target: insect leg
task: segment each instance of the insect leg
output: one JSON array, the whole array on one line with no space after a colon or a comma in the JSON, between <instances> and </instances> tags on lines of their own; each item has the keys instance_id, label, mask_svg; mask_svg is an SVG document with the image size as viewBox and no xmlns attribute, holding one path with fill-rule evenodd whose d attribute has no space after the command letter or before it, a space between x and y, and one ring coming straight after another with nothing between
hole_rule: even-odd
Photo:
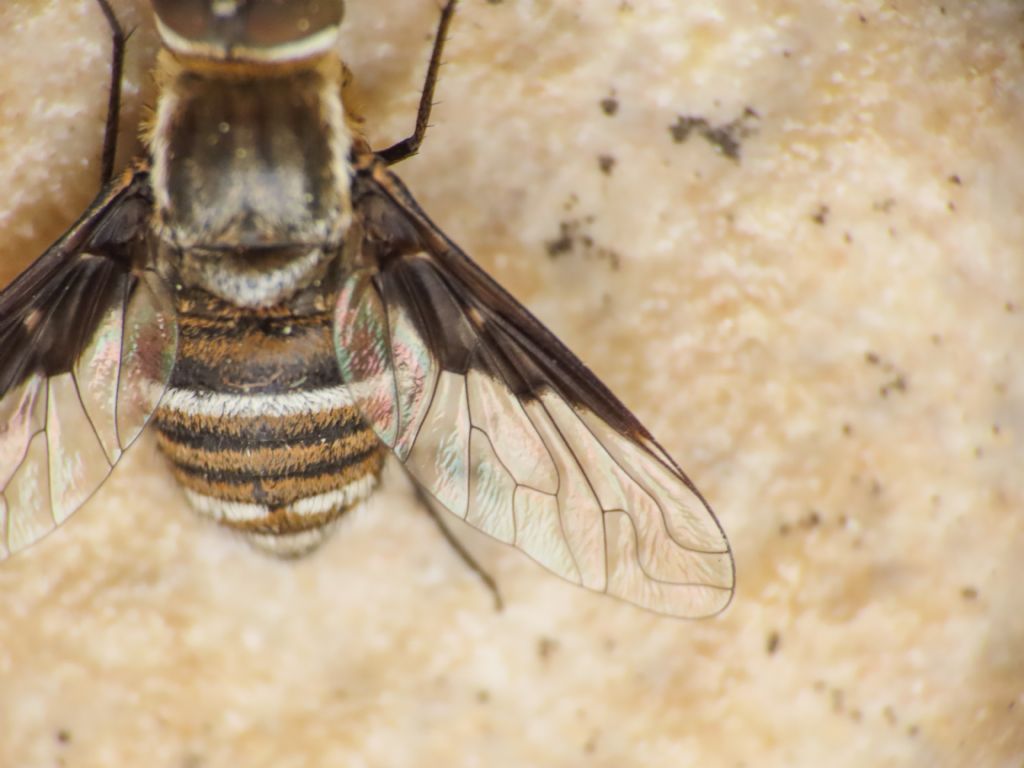
<instances>
[{"instance_id":1,"label":"insect leg","mask_svg":"<svg viewBox=\"0 0 1024 768\"><path fill-rule=\"evenodd\" d=\"M503 601L497 585L494 579L473 557L464 546L454 535L444 522L436 507L436 501L414 481L416 496L432 518L444 537L465 564L480 580L491 593L494 601L495 610L499 611L503 610Z\"/></svg>"},{"instance_id":2,"label":"insect leg","mask_svg":"<svg viewBox=\"0 0 1024 768\"><path fill-rule=\"evenodd\" d=\"M442 54L448 31L455 10L456 0L447 0L440 17L417 114L415 129L412 135L376 154L387 164L393 165L417 153L426 132L433 103L433 97L441 61Z\"/></svg>"},{"instance_id":3,"label":"insect leg","mask_svg":"<svg viewBox=\"0 0 1024 768\"><path fill-rule=\"evenodd\" d=\"M101 167L101 185L106 186L113 176L117 145L120 111L120 101L126 38L124 31L107 0L96 0L110 28L112 45L109 95Z\"/></svg>"}]
</instances>

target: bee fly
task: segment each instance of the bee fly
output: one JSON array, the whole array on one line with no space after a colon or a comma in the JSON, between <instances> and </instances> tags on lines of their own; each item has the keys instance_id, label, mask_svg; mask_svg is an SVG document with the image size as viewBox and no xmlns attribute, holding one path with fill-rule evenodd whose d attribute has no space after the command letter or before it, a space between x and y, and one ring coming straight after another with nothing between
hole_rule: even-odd
<instances>
[{"instance_id":1,"label":"bee fly","mask_svg":"<svg viewBox=\"0 0 1024 768\"><path fill-rule=\"evenodd\" d=\"M117 179L112 174L124 37L107 0L96 0L113 31L114 49L102 191L72 228L0 294L0 558L27 547L64 521L95 491L151 419L161 448L194 508L278 555L301 555L321 542L334 521L372 494L388 451L403 464L424 494L472 526L521 550L565 580L674 616L705 616L722 610L731 598L735 576L729 547L716 518L692 483L631 413L562 343L435 227L389 167L417 152L426 129L443 44L456 1L448 0L442 12L413 135L382 151L373 151L349 121L342 98L343 63L336 53L343 0L152 0L162 47L155 72L159 88L154 118L143 135L146 151Z\"/></svg>"}]
</instances>

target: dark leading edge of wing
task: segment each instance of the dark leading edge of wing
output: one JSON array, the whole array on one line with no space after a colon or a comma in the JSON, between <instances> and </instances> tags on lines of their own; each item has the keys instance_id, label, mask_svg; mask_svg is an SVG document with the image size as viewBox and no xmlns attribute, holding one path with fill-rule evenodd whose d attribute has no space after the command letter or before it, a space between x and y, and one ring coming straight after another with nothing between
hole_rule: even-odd
<instances>
[{"instance_id":1,"label":"dark leading edge of wing","mask_svg":"<svg viewBox=\"0 0 1024 768\"><path fill-rule=\"evenodd\" d=\"M398 180L380 162L365 157L358 164L352 192L364 239L340 294L335 322L336 347L342 372L369 422L421 485L446 508L475 527L522 550L565 579L666 614L695 617L717 613L729 603L735 581L728 543L710 508L683 473L621 402L545 327L451 243L428 219Z\"/></svg>"},{"instance_id":2,"label":"dark leading edge of wing","mask_svg":"<svg viewBox=\"0 0 1024 768\"><path fill-rule=\"evenodd\" d=\"M34 373L51 376L70 371L108 308L119 298L145 233L145 224L152 205L147 172L120 178L104 191L70 230L0 293L0 399Z\"/></svg>"},{"instance_id":3,"label":"dark leading edge of wing","mask_svg":"<svg viewBox=\"0 0 1024 768\"><path fill-rule=\"evenodd\" d=\"M0 294L0 559L32 543L66 519L96 489L145 424L156 405L169 376L176 340L175 323L160 281L144 272L151 201L148 169L140 166L109 185L70 230Z\"/></svg>"}]
</instances>

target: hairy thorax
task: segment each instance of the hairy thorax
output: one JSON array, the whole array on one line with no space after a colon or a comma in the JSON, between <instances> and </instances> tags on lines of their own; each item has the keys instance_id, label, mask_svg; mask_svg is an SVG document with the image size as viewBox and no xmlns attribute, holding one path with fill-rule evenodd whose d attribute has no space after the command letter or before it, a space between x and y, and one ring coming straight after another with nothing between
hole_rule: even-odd
<instances>
[{"instance_id":1,"label":"hairy thorax","mask_svg":"<svg viewBox=\"0 0 1024 768\"><path fill-rule=\"evenodd\" d=\"M352 220L349 154L352 143L341 100L341 63L331 55L299 66L266 70L258 65L186 63L165 50L160 59L161 94L150 137L161 269L183 285L198 287L236 306L272 307L321 278L338 251Z\"/></svg>"}]
</instances>

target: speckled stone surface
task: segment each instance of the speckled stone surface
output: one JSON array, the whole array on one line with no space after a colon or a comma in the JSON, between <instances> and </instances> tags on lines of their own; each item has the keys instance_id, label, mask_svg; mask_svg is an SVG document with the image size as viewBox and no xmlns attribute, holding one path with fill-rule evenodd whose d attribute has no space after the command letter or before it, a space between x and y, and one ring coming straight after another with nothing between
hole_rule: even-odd
<instances>
[{"instance_id":1,"label":"speckled stone surface","mask_svg":"<svg viewBox=\"0 0 1024 768\"><path fill-rule=\"evenodd\" d=\"M725 615L703 623L663 619L561 583L518 554L459 527L468 545L500 582L508 607L500 615L420 510L397 472L371 505L315 555L296 564L272 561L191 514L150 439L142 441L96 498L56 534L0 566L0 766L297 766L1020 766L1024 756L1024 228L1024 53L1024 16L1013 0L974 3L878 2L465 0L455 25L428 142L399 172L437 222L554 329L632 406L712 501L734 545L740 588ZM76 217L95 191L105 95L106 37L90 0L18 0L0 5L0 280L9 279ZM367 133L378 147L400 137L411 125L437 8L434 0L350 0L345 47ZM143 2L119 2L133 36L124 124L129 135L153 95L146 72L156 47Z\"/></svg>"}]
</instances>

